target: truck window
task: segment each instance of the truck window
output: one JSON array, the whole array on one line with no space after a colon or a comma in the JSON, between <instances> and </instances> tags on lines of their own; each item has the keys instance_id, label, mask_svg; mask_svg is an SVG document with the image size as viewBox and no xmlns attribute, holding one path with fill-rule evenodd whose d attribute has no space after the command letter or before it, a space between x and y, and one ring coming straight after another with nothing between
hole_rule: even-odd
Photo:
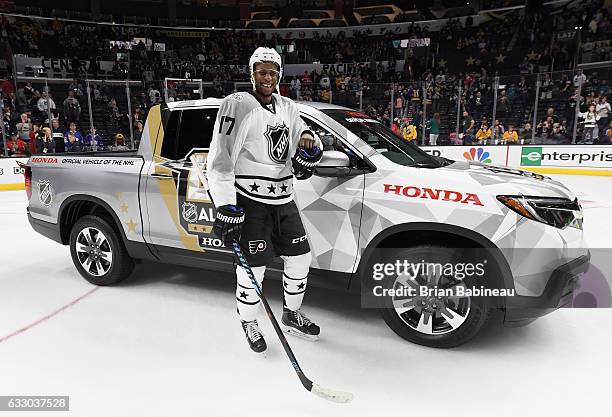
<instances>
[{"instance_id":1,"label":"truck window","mask_svg":"<svg viewBox=\"0 0 612 417\"><path fill-rule=\"evenodd\" d=\"M180 113L176 111L172 112L166 109L165 111L167 116L165 119L164 128L164 138L161 151L161 156L174 161L176 153L176 149L177 139L176 141L178 124L180 116Z\"/></svg>"},{"instance_id":2,"label":"truck window","mask_svg":"<svg viewBox=\"0 0 612 417\"><path fill-rule=\"evenodd\" d=\"M162 156L171 160L179 160L185 158L186 154L194 148L209 148L212 137L214 125L218 109L209 108L207 109L190 109L182 110L178 122L178 137L168 137L168 144L165 139L162 149Z\"/></svg>"},{"instance_id":3,"label":"truck window","mask_svg":"<svg viewBox=\"0 0 612 417\"><path fill-rule=\"evenodd\" d=\"M348 155L351 162L351 166L355 168L364 169L368 168L367 164L351 150L329 130L310 118L303 115L300 116L307 125L320 139L323 145L323 150L334 150L342 152Z\"/></svg>"},{"instance_id":4,"label":"truck window","mask_svg":"<svg viewBox=\"0 0 612 417\"><path fill-rule=\"evenodd\" d=\"M177 159L183 159L188 152L193 148L197 147L202 148L208 148L211 142L218 109L211 109L203 109L183 110L181 117L179 131Z\"/></svg>"},{"instance_id":5,"label":"truck window","mask_svg":"<svg viewBox=\"0 0 612 417\"><path fill-rule=\"evenodd\" d=\"M321 141L323 145L323 150L335 150L344 151L344 147L338 140L335 135L325 128L313 120L308 117L301 116L303 120L312 131L318 136Z\"/></svg>"},{"instance_id":6,"label":"truck window","mask_svg":"<svg viewBox=\"0 0 612 417\"><path fill-rule=\"evenodd\" d=\"M419 148L413 143L405 141L395 134L386 126L382 123L361 112L349 110L323 109L323 112L345 127L383 155L390 160L398 164L408 166L420 164L431 164L432 166L439 167L441 163Z\"/></svg>"}]
</instances>

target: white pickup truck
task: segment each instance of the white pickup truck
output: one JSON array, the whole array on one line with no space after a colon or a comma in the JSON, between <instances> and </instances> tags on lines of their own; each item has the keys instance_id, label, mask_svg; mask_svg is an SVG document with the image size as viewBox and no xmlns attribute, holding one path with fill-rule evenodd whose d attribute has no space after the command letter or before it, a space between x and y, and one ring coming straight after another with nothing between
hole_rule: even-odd
<instances>
[{"instance_id":1,"label":"white pickup truck","mask_svg":"<svg viewBox=\"0 0 612 417\"><path fill-rule=\"evenodd\" d=\"M537 174L500 167L433 157L397 137L385 126L362 113L323 103L298 103L301 116L324 142L324 155L315 175L306 181L294 181L294 195L306 228L313 255L310 284L352 292L362 292L365 308L372 288L379 286L372 268L377 262L398 258L419 262L427 251L439 249L448 264L454 255L448 248L473 248L486 255L487 273L475 287L504 289L503 296L416 294L385 298L378 307L386 323L401 337L426 346L449 347L465 343L480 331L494 311L502 311L505 324L522 325L570 301L581 274L588 268L590 256L583 239L581 207L573 194L559 182ZM74 264L84 278L97 285L111 285L129 276L138 259L229 271L234 267L231 252L211 233L215 211L189 159L193 153L199 161L205 158L221 99L175 102L150 109L138 152L58 154L31 157L25 170L29 221L36 231L64 245L69 245ZM414 284L429 286L446 284L446 288L471 284L457 276L418 277L411 284L399 273L386 276L383 282L387 289ZM270 266L271 275L282 273L281 263Z\"/></svg>"}]
</instances>

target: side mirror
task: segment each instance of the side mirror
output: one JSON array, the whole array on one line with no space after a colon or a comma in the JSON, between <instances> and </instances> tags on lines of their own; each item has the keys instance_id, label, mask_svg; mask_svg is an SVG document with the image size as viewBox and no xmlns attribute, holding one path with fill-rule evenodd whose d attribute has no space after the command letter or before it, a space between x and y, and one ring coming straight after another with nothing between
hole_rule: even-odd
<instances>
[{"instance_id":1,"label":"side mirror","mask_svg":"<svg viewBox=\"0 0 612 417\"><path fill-rule=\"evenodd\" d=\"M350 167L351 163L349 158L345 153L334 150L327 150L329 151L324 151L321 160L315 170L315 175L322 177L347 177L359 175L364 173L364 170L355 169Z\"/></svg>"},{"instance_id":2,"label":"side mirror","mask_svg":"<svg viewBox=\"0 0 612 417\"><path fill-rule=\"evenodd\" d=\"M321 159L317 167L350 167L350 160L348 156L344 153L339 151L333 150L323 151Z\"/></svg>"}]
</instances>

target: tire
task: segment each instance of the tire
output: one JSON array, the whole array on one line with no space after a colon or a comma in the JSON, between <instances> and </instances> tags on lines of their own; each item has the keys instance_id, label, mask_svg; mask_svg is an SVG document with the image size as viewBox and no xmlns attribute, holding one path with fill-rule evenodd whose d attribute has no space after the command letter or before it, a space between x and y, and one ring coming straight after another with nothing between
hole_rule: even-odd
<instances>
[{"instance_id":1,"label":"tire","mask_svg":"<svg viewBox=\"0 0 612 417\"><path fill-rule=\"evenodd\" d=\"M100 286L112 285L121 281L131 274L135 265L134 261L127 252L117 231L103 218L92 215L88 215L79 219L71 229L69 245L73 262L77 270L88 282Z\"/></svg>"},{"instance_id":2,"label":"tire","mask_svg":"<svg viewBox=\"0 0 612 417\"><path fill-rule=\"evenodd\" d=\"M446 297L422 297L418 294L413 297L384 297L383 306L380 310L381 315L388 326L401 337L416 344L437 348L450 348L464 344L476 336L486 325L492 313L491 298L482 296ZM442 258L435 261L443 264L459 258L443 259L458 250L432 244L427 244L408 248L392 250L388 260L404 259L417 263L424 259L426 253L441 253ZM478 287L483 284L470 277L459 281L453 277L448 279L446 288L457 286L463 286L467 288ZM409 286L415 286L415 292L419 291L418 287L438 285L428 282L437 278L417 277L417 286L413 281ZM395 288L399 285L408 286L397 282L403 278L396 276L386 277L384 283L385 288ZM439 283L448 278L442 276ZM440 284L439 288L446 287Z\"/></svg>"}]
</instances>

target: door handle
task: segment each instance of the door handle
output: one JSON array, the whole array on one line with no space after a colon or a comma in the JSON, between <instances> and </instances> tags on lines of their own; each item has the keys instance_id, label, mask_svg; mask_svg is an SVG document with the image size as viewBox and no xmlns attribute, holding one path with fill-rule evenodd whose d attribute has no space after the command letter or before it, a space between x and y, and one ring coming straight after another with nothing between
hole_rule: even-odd
<instances>
[{"instance_id":1,"label":"door handle","mask_svg":"<svg viewBox=\"0 0 612 417\"><path fill-rule=\"evenodd\" d=\"M153 173L149 175L154 178L163 179L173 179L173 176L168 174L157 173Z\"/></svg>"}]
</instances>

